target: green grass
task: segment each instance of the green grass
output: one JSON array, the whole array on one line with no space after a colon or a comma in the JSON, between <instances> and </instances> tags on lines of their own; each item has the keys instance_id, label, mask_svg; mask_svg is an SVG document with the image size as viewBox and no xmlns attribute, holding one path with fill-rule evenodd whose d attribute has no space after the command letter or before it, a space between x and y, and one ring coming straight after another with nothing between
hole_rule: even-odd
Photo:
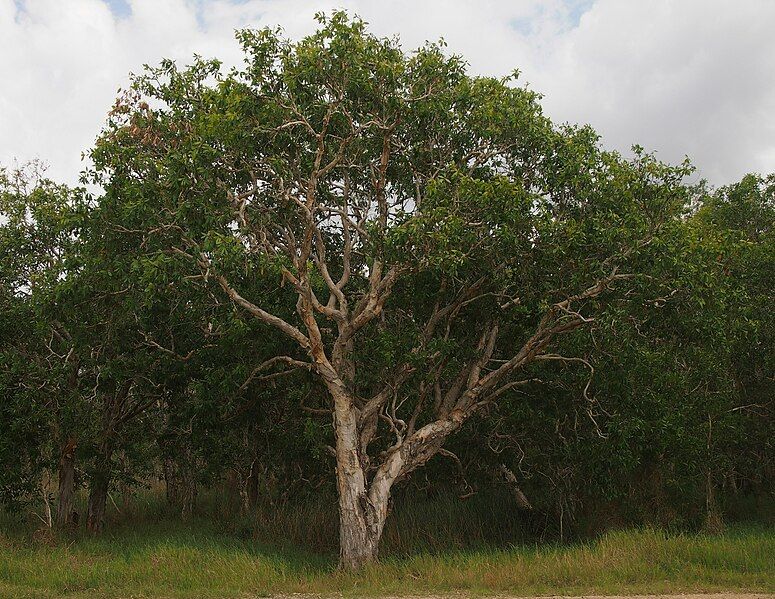
<instances>
[{"instance_id":1,"label":"green grass","mask_svg":"<svg viewBox=\"0 0 775 599\"><path fill-rule=\"evenodd\" d=\"M463 502L451 493L398 497L384 533L380 563L356 575L336 571L337 524L335 499L319 492L313 500L261 504L251 518L239 516L239 507L217 488L201 495L195 520L183 524L157 489L135 492L120 509L112 502L105 536L95 539L78 533L53 536L33 517L21 518L0 514L0 598L140 598L249 597L294 593L355 596L446 594L508 594L519 595L667 593L725 591L775 591L775 528L761 524L732 526L723 537L648 528L611 532L593 540L571 544L547 543L537 544L505 494L481 493ZM745 514L759 513L749 507Z\"/></svg>"},{"instance_id":2,"label":"green grass","mask_svg":"<svg viewBox=\"0 0 775 599\"><path fill-rule=\"evenodd\" d=\"M220 530L211 520L198 520L187 525L173 521L121 526L99 539L53 539L0 533L0 597L40 598L138 598L249 597L285 593L342 594L346 596L427 594L440 593L544 595L551 594L612 594L735 591L771 592L775 590L775 530L758 528L736 528L719 537L691 534L668 534L653 529L631 530L607 534L594 541L564 546L527 546L504 549L457 550L445 553L423 552L405 556L393 555L358 575L336 572L333 554L310 554L275 543L270 546Z\"/></svg>"}]
</instances>

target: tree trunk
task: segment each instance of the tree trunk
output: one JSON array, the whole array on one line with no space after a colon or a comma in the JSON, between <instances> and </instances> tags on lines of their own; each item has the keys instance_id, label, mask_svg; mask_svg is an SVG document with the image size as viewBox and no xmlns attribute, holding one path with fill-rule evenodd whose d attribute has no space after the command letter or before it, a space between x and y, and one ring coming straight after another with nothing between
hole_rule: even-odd
<instances>
[{"instance_id":1,"label":"tree trunk","mask_svg":"<svg viewBox=\"0 0 775 599\"><path fill-rule=\"evenodd\" d=\"M533 507L519 486L516 476L505 464L501 463L500 466L500 470L509 486L518 508L523 511L529 511L533 510Z\"/></svg>"},{"instance_id":2,"label":"tree trunk","mask_svg":"<svg viewBox=\"0 0 775 599\"><path fill-rule=\"evenodd\" d=\"M338 405L335 414L336 454L337 461L336 465L340 524L340 566L344 569L355 570L377 558L377 543L370 537L366 511L367 507L366 482L357 451L357 414L348 404L344 410ZM335 398L338 404L344 401L349 402L346 398Z\"/></svg>"},{"instance_id":3,"label":"tree trunk","mask_svg":"<svg viewBox=\"0 0 775 599\"><path fill-rule=\"evenodd\" d=\"M87 504L87 523L86 521L87 532L94 535L100 534L103 530L109 486L111 477L110 461L112 450L105 450L98 459L98 463L91 478L89 496Z\"/></svg>"},{"instance_id":4,"label":"tree trunk","mask_svg":"<svg viewBox=\"0 0 775 599\"><path fill-rule=\"evenodd\" d=\"M707 533L714 534L720 534L724 532L725 528L724 522L715 497L712 469L708 466L706 469L706 516L704 526Z\"/></svg>"},{"instance_id":5,"label":"tree trunk","mask_svg":"<svg viewBox=\"0 0 775 599\"><path fill-rule=\"evenodd\" d=\"M247 487L246 492L247 497L246 498L248 512L252 512L258 506L260 474L257 467L254 462L250 469L250 473L246 482Z\"/></svg>"},{"instance_id":6,"label":"tree trunk","mask_svg":"<svg viewBox=\"0 0 775 599\"><path fill-rule=\"evenodd\" d=\"M59 466L58 477L59 481L58 488L58 502L56 514L56 526L62 528L74 523L73 512L73 507L75 491L75 456L76 440L71 437L67 441L61 455Z\"/></svg>"},{"instance_id":7,"label":"tree trunk","mask_svg":"<svg viewBox=\"0 0 775 599\"><path fill-rule=\"evenodd\" d=\"M366 478L359 455L358 415L349 397L335 389L334 396L335 409L334 416L336 443L336 465L340 526L340 568L348 570L356 570L376 560L378 556L378 547L387 510L387 496L384 506L376 505L371 501L367 492Z\"/></svg>"},{"instance_id":8,"label":"tree trunk","mask_svg":"<svg viewBox=\"0 0 775 599\"><path fill-rule=\"evenodd\" d=\"M388 511L391 489L396 480L422 465L437 453L448 435L459 428L464 419L464 413L456 408L446 417L425 426L406 437L395 428L397 443L387 451L370 481L366 478L369 471L368 446L375 429L366 432L369 422L368 412L365 417L356 406L356 401L345 383L322 355L317 355L318 369L333 400L334 429L336 444L335 448L340 534L340 569L356 570L377 560L379 545ZM342 358L338 361L340 365L346 361Z\"/></svg>"},{"instance_id":9,"label":"tree trunk","mask_svg":"<svg viewBox=\"0 0 775 599\"><path fill-rule=\"evenodd\" d=\"M169 505L179 510L183 520L188 520L195 509L197 494L196 466L189 450L186 448L179 452L179 458L165 457L163 461L163 474L165 482L166 499Z\"/></svg>"},{"instance_id":10,"label":"tree trunk","mask_svg":"<svg viewBox=\"0 0 775 599\"><path fill-rule=\"evenodd\" d=\"M197 491L197 484L194 467L190 460L190 454L186 451L186 464L181 468L182 474L182 485L181 486L182 494L180 498L181 504L181 518L185 521L189 520L193 514L196 505Z\"/></svg>"},{"instance_id":11,"label":"tree trunk","mask_svg":"<svg viewBox=\"0 0 775 599\"><path fill-rule=\"evenodd\" d=\"M94 535L100 534L103 531L109 483L109 477L103 473L99 473L92 477L87 507L87 532Z\"/></svg>"},{"instance_id":12,"label":"tree trunk","mask_svg":"<svg viewBox=\"0 0 775 599\"><path fill-rule=\"evenodd\" d=\"M340 528L340 568L347 570L357 570L377 560L378 554L378 548L381 535L374 535L372 529L367 522L365 512L368 508L366 495L358 494L352 487L339 496Z\"/></svg>"},{"instance_id":13,"label":"tree trunk","mask_svg":"<svg viewBox=\"0 0 775 599\"><path fill-rule=\"evenodd\" d=\"M53 525L52 514L49 497L49 480L47 475L46 479L42 480L40 488L43 502L44 504L44 521L47 527L51 529Z\"/></svg>"},{"instance_id":14,"label":"tree trunk","mask_svg":"<svg viewBox=\"0 0 775 599\"><path fill-rule=\"evenodd\" d=\"M180 498L181 494L180 489L179 479L176 472L176 467L173 459L169 457L165 457L163 460L163 474L165 485L165 489L166 499L169 505L177 508L180 504Z\"/></svg>"},{"instance_id":15,"label":"tree trunk","mask_svg":"<svg viewBox=\"0 0 775 599\"><path fill-rule=\"evenodd\" d=\"M713 444L712 437L712 422L711 415L708 414L707 453L706 476L706 509L705 530L711 534L721 534L725 528L723 520L715 497L711 453Z\"/></svg>"},{"instance_id":16,"label":"tree trunk","mask_svg":"<svg viewBox=\"0 0 775 599\"><path fill-rule=\"evenodd\" d=\"M359 413L351 399L336 386L332 385L328 387L334 399L334 418L336 441L336 462L340 523L340 568L350 570L355 570L377 560L379 544L384 529L392 487L396 480L422 465L437 453L445 438L461 424L461 419L453 417L429 424L402 441L388 451L369 483L366 478L364 464L369 462L359 454L366 451L368 445L361 443L358 428Z\"/></svg>"},{"instance_id":17,"label":"tree trunk","mask_svg":"<svg viewBox=\"0 0 775 599\"><path fill-rule=\"evenodd\" d=\"M249 515L254 511L258 503L259 489L259 474L255 459L251 464L247 474L241 470L235 473L236 479L236 485L239 490L240 508L242 515Z\"/></svg>"}]
</instances>

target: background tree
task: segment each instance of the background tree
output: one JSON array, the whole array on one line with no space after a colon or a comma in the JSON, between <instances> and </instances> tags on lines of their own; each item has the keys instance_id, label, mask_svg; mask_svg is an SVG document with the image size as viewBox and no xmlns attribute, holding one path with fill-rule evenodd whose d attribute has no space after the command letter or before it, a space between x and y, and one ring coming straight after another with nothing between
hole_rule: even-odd
<instances>
[{"instance_id":1,"label":"background tree","mask_svg":"<svg viewBox=\"0 0 775 599\"><path fill-rule=\"evenodd\" d=\"M2 357L0 361L3 401L0 410L4 433L0 442L6 482L0 485L6 498L28 497L34 488L43 495L47 522L63 525L70 520L75 487L75 453L79 418L83 407L77 399L81 390L79 375L81 359L71 334L62 320L61 290L78 267L79 235L86 218L88 203L83 191L56 184L46 178L42 164L30 163L19 168L0 170L0 282L2 297ZM41 484L41 477L48 472L58 473L58 500L55 509L48 502L49 486Z\"/></svg>"},{"instance_id":2,"label":"background tree","mask_svg":"<svg viewBox=\"0 0 775 599\"><path fill-rule=\"evenodd\" d=\"M775 177L771 175L764 177L752 174L744 177L739 182L709 193L693 218L698 233L708 239L715 239L720 249L715 260L723 269L723 279L732 290L722 326L728 334L729 365L726 375L734 390L734 405L730 406L727 418L736 417L737 425L726 433L719 431L713 441L724 449L725 469L715 472L715 484L723 484L737 491L739 487L769 491L773 473L772 430L775 384L775 320L769 306L775 293Z\"/></svg>"}]
</instances>

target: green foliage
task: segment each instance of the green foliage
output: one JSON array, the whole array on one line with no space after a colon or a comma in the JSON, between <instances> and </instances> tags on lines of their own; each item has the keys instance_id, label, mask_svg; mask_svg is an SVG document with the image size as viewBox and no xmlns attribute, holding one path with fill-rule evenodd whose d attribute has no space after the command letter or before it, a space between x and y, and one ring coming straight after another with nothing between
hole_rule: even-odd
<instances>
[{"instance_id":1,"label":"green foliage","mask_svg":"<svg viewBox=\"0 0 775 599\"><path fill-rule=\"evenodd\" d=\"M214 487L228 479L239 489L244 511L256 508L257 487L270 480L276 502L333 490L331 400L311 366L292 369L310 356L281 332L237 307L222 281L258 307L302 331L306 325L300 305L314 294L325 307L334 281L350 270L344 293L351 307L367 299L375 265L401 273L379 313L353 341L353 395L363 401L390 387L400 422L436 419L431 395L452 388L482 351L484 332L498 329L497 342L483 372L492 372L518 352L554 309L559 323L575 322L540 349L545 355L512 372L496 401L486 401L450 446L457 460L433 460L428 472L442 487L489 490L501 464L510 467L535 508L536 536L581 537L595 515L606 514L611 527L632 523L698 527L711 510L725 511L741 497L771 494L775 326L771 306L775 276L775 178L752 175L719 190L685 184L691 164L665 165L637 146L632 159L604 150L594 129L554 124L541 112L540 96L512 78L471 77L462 58L448 55L440 42L404 54L397 39L374 37L362 21L339 12L318 18L319 30L295 43L273 30L244 30L236 34L245 54L245 66L225 73L219 61L197 57L186 68L167 60L145 70L118 99L92 152L93 168L83 178L100 189L98 197L48 181L36 167L0 172L0 500L15 507L52 498L57 470L70 439L76 439L76 487L106 476L112 489L146 485L163 475L169 486ZM312 318L327 352L335 345L340 325L318 308ZM376 462L396 440L383 410L371 456ZM430 328L438 309L454 305L453 319ZM411 572L415 565L387 565L387 571ZM327 580L312 588L350 588ZM559 558L535 557L547 568ZM582 295L601 280L600 293ZM482 583L473 574L460 585ZM298 280L310 282L300 298Z\"/></svg>"}]
</instances>

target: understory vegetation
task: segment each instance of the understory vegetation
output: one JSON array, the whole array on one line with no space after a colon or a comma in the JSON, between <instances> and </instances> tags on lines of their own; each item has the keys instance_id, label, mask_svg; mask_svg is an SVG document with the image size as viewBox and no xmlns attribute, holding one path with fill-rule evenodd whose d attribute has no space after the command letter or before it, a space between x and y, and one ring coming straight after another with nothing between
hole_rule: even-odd
<instances>
[{"instance_id":1,"label":"understory vegetation","mask_svg":"<svg viewBox=\"0 0 775 599\"><path fill-rule=\"evenodd\" d=\"M542 113L539 94L512 77L476 77L439 42L407 54L396 39L374 37L362 21L340 12L318 16L318 31L294 43L273 29L238 31L246 62L235 70L199 56L183 68L170 60L146 69L120 94L93 148L79 188L52 182L38 163L0 172L0 594L128 593L134 583L140 593L187 596L299 591L389 593L455 589L534 593L772 589L775 353L775 175L753 174L717 189L697 177L689 161L670 166L638 146L627 156L607 150L591 127L554 123Z\"/></svg>"},{"instance_id":2,"label":"understory vegetation","mask_svg":"<svg viewBox=\"0 0 775 599\"><path fill-rule=\"evenodd\" d=\"M86 597L247 597L291 593L340 594L347 596L367 596L442 593L545 595L617 594L738 591L775 592L772 556L775 552L772 523L748 506L742 512L760 520L734 522L723 535L645 528L614 531L573 543L541 542L521 528L518 515L499 507L500 498L473 503L445 494L432 499L415 497L403 502L385 532L381 562L353 575L337 569L336 500L297 503L281 507L261 506L249 518L211 494L202 497L197 513L187 523L180 520L159 494L147 492L109 509L110 532L97 538L79 532L47 532L5 517L0 546L0 595L35 598Z\"/></svg>"}]
</instances>

